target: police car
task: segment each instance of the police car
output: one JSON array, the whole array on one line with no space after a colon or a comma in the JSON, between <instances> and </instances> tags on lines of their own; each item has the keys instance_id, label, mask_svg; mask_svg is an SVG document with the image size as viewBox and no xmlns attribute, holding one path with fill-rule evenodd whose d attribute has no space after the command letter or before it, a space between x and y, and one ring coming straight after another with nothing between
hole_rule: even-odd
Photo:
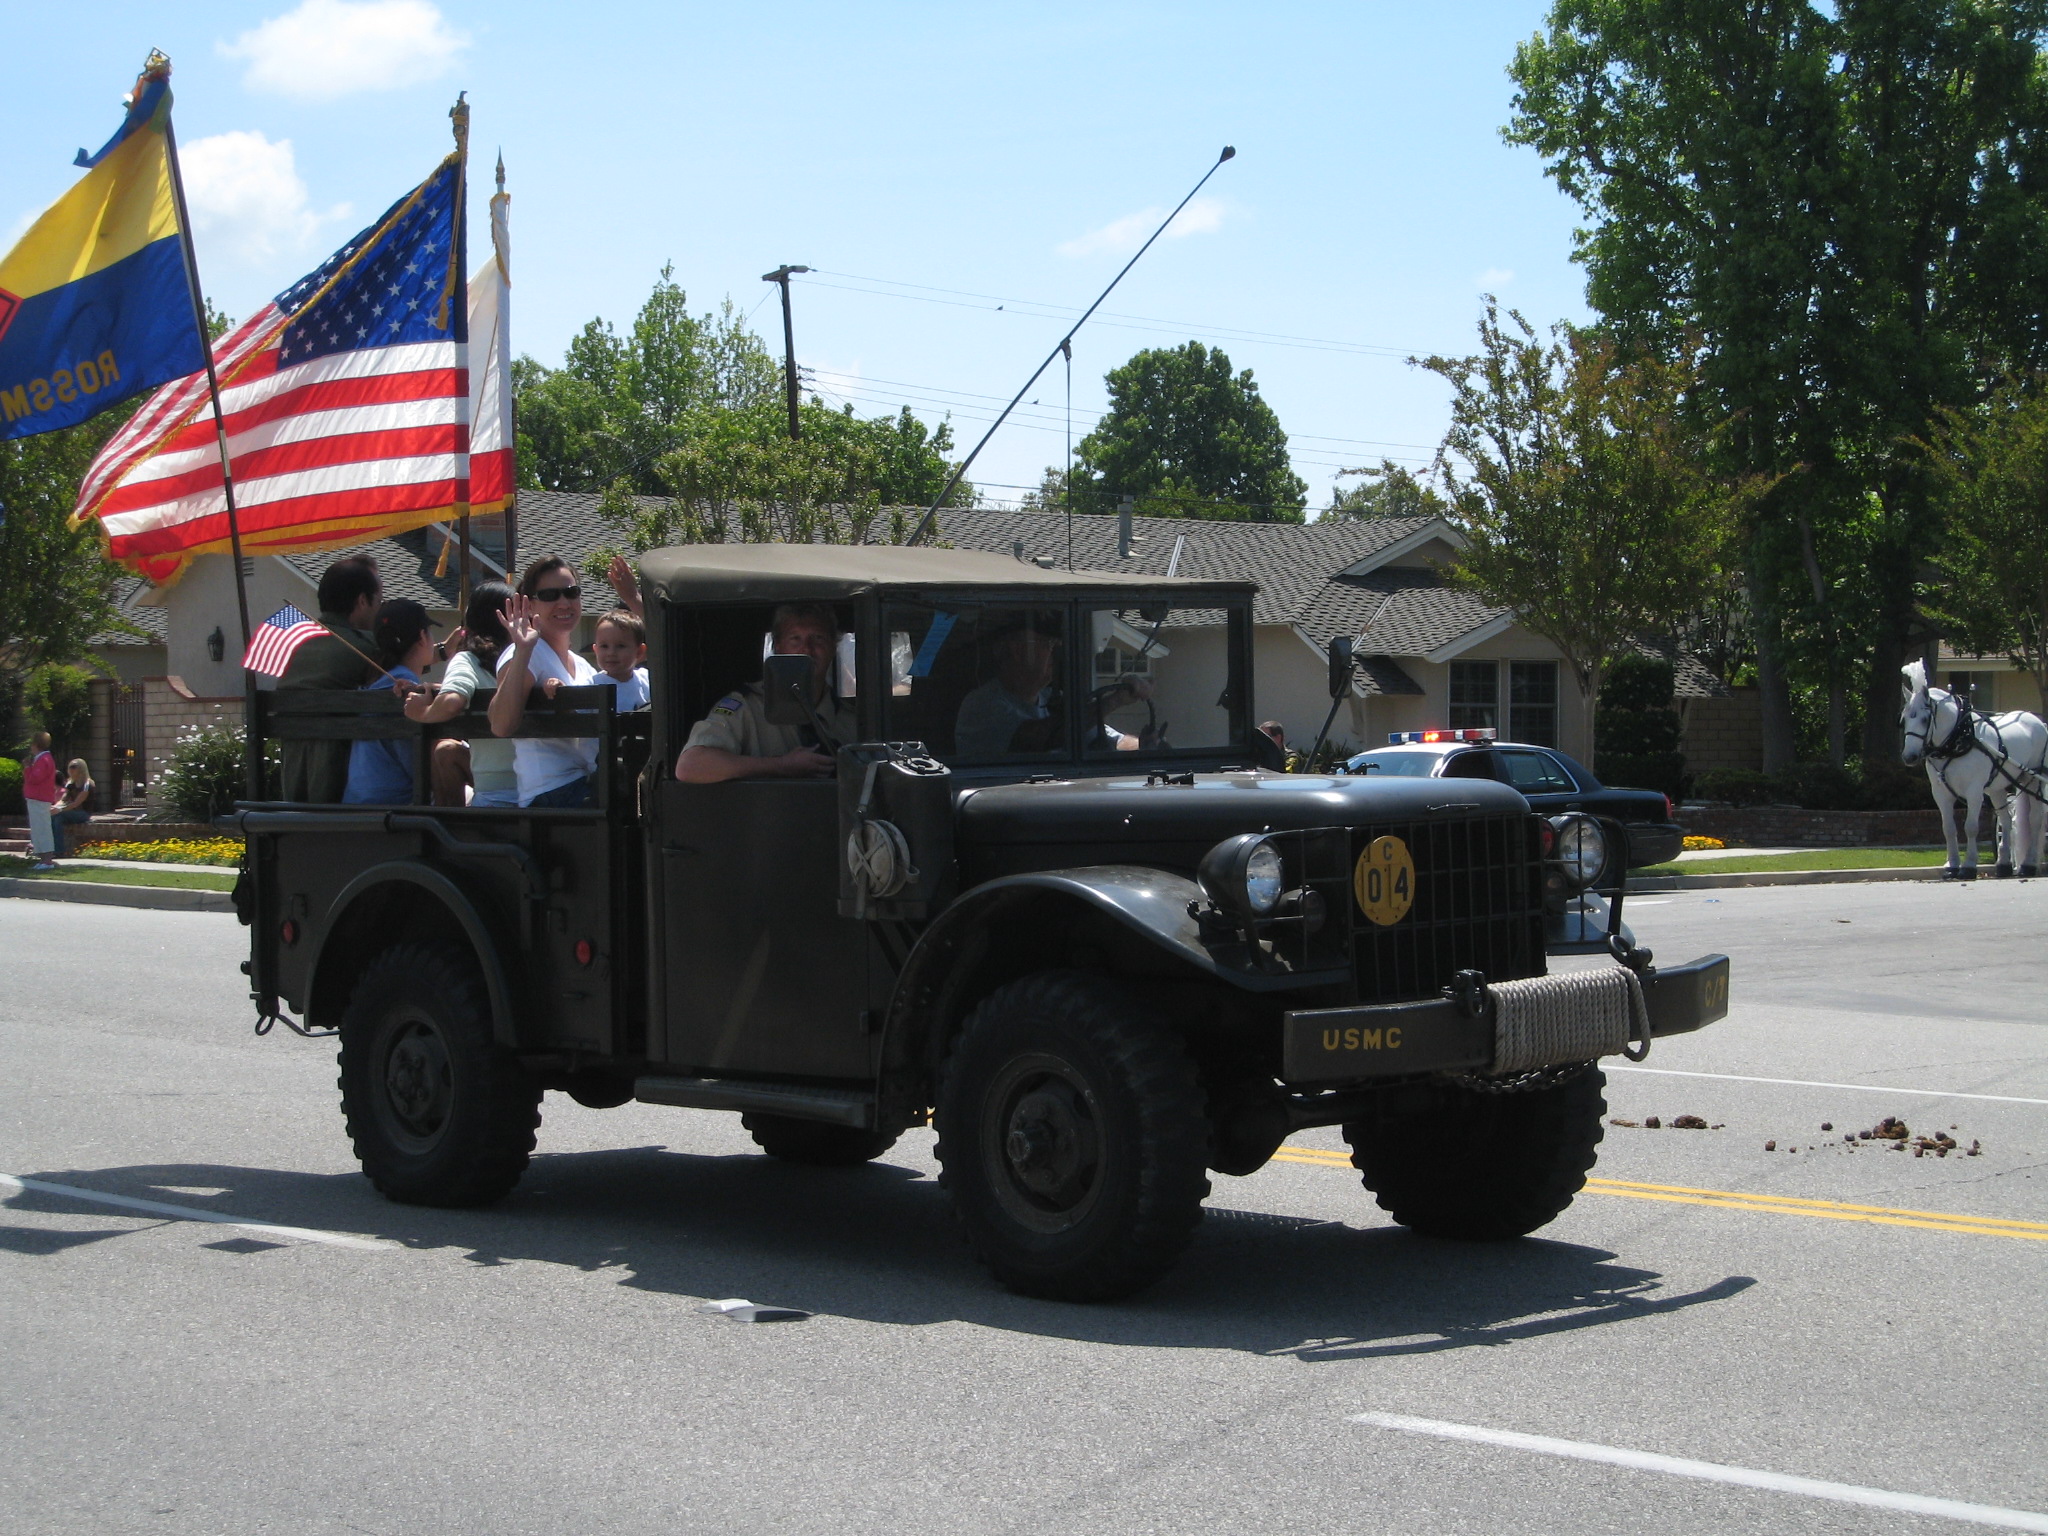
<instances>
[{"instance_id":1,"label":"police car","mask_svg":"<svg viewBox=\"0 0 2048 1536\"><path fill-rule=\"evenodd\" d=\"M1547 815L1578 810L1622 823L1628 833L1628 867L1632 869L1667 862L1681 852L1683 835L1669 797L1656 791L1605 786L1577 760L1552 747L1497 741L1492 727L1392 732L1387 746L1361 752L1346 760L1345 772L1393 777L1491 779L1517 788L1535 809Z\"/></svg>"}]
</instances>

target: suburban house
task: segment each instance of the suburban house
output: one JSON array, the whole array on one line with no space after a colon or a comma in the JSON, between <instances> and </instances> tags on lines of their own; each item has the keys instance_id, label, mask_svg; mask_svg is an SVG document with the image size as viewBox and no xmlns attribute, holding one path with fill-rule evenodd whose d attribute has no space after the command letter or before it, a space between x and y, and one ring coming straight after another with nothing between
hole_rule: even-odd
<instances>
[{"instance_id":1,"label":"suburban house","mask_svg":"<svg viewBox=\"0 0 2048 1536\"><path fill-rule=\"evenodd\" d=\"M1038 564L1155 575L1249 577L1259 583L1254 636L1258 718L1280 720L1291 742L1306 749L1329 713L1325 648L1335 636L1352 636L1361 665L1331 724L1330 740L1351 749L1383 744L1391 731L1490 725L1504 738L1554 745L1586 760L1592 756L1584 707L1552 644L1443 578L1464 540L1457 529L1439 517L1289 524L1063 515L1049 511L978 508L942 512L938 537L954 546L1003 553ZM138 582L125 594L124 609L148 637L105 637L96 650L124 681L141 681L149 775L187 726L239 718L241 679L234 583L227 557L200 557L177 585L158 591ZM610 602L609 588L586 572L594 551L619 539L598 514L596 496L527 491L519 496L514 567L541 553L560 553L586 573L586 629ZM1677 657L1678 691L1693 766L1756 766L1761 755L1754 696L1731 691L1689 658ZM418 599L447 627L455 624L459 577L449 528L437 525L363 547L378 560L388 596ZM257 622L287 603L312 614L319 575L335 554L258 557L247 562L251 617ZM505 575L503 533L473 539L473 569L479 580ZM1189 629L1175 643L1201 643Z\"/></svg>"}]
</instances>

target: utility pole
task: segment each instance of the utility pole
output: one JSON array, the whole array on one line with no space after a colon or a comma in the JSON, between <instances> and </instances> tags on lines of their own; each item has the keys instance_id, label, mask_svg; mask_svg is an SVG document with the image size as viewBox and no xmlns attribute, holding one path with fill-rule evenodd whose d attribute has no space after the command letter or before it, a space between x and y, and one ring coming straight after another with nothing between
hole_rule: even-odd
<instances>
[{"instance_id":1,"label":"utility pole","mask_svg":"<svg viewBox=\"0 0 2048 1536\"><path fill-rule=\"evenodd\" d=\"M811 269L802 265L785 265L763 276L761 280L779 285L785 336L785 381L790 439L795 440L800 437L798 372L794 357L792 312L789 280L792 275L808 273Z\"/></svg>"}]
</instances>

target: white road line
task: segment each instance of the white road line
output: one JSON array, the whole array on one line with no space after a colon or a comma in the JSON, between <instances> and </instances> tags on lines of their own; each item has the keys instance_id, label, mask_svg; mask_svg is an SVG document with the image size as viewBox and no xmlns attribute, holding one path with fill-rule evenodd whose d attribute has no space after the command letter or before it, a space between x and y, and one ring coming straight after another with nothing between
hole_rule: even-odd
<instances>
[{"instance_id":1,"label":"white road line","mask_svg":"<svg viewBox=\"0 0 2048 1536\"><path fill-rule=\"evenodd\" d=\"M2034 1105L2048 1105L2048 1099L1945 1091L1906 1087L1781 1079L1672 1069L1660 1069L1609 1064L1602 1069L1607 1072L1646 1073L1785 1086L1794 1086L1890 1094L1898 1096L1935 1097Z\"/></svg>"},{"instance_id":2,"label":"white road line","mask_svg":"<svg viewBox=\"0 0 2048 1536\"><path fill-rule=\"evenodd\" d=\"M0 1185L160 1216L236 1227L252 1232L358 1250L383 1251L399 1246L389 1242L319 1230L250 1221L203 1209L152 1201L0 1173Z\"/></svg>"},{"instance_id":3,"label":"white road line","mask_svg":"<svg viewBox=\"0 0 2048 1536\"><path fill-rule=\"evenodd\" d=\"M2009 1529L2048 1533L2048 1515L1680 1458L1634 1450L1392 1414L1366 1413L1353 1416L1352 1422L1399 1431L1498 1446L1645 1471Z\"/></svg>"}]
</instances>

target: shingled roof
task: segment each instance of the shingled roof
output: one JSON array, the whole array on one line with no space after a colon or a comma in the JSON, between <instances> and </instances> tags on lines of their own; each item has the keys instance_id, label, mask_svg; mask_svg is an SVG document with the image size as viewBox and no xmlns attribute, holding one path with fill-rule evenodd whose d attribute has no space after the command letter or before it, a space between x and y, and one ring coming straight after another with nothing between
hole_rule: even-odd
<instances>
[{"instance_id":1,"label":"shingled roof","mask_svg":"<svg viewBox=\"0 0 2048 1536\"><path fill-rule=\"evenodd\" d=\"M1423 658L1506 617L1509 611L1447 584L1428 566L1385 566L1350 575L1352 569L1431 531L1439 518L1397 518L1288 524L1133 516L1131 553L1118 555L1119 519L1114 516L1073 516L1035 509L949 508L939 514L936 538L955 547L1005 554L1081 569L1158 576L1256 580L1255 622L1296 627L1318 649L1340 635L1357 637L1363 690L1371 694L1418 694L1423 691L1398 663ZM619 531L600 517L596 495L527 490L520 493L517 512L519 564L543 553L560 554L583 572L596 548L621 541ZM453 550L446 575L433 574L447 534L436 527L370 543L361 550L377 559L387 595L452 610L460 588ZM1674 661L1679 696L1714 696L1727 690L1696 658L1653 640L1640 648ZM160 638L165 627L163 609L135 607L133 600L147 585L138 581L123 594L122 612ZM336 555L329 553L282 557L314 583ZM585 611L601 612L602 582ZM912 524L924 509L903 509ZM497 574L480 561L479 577Z\"/></svg>"}]
</instances>

